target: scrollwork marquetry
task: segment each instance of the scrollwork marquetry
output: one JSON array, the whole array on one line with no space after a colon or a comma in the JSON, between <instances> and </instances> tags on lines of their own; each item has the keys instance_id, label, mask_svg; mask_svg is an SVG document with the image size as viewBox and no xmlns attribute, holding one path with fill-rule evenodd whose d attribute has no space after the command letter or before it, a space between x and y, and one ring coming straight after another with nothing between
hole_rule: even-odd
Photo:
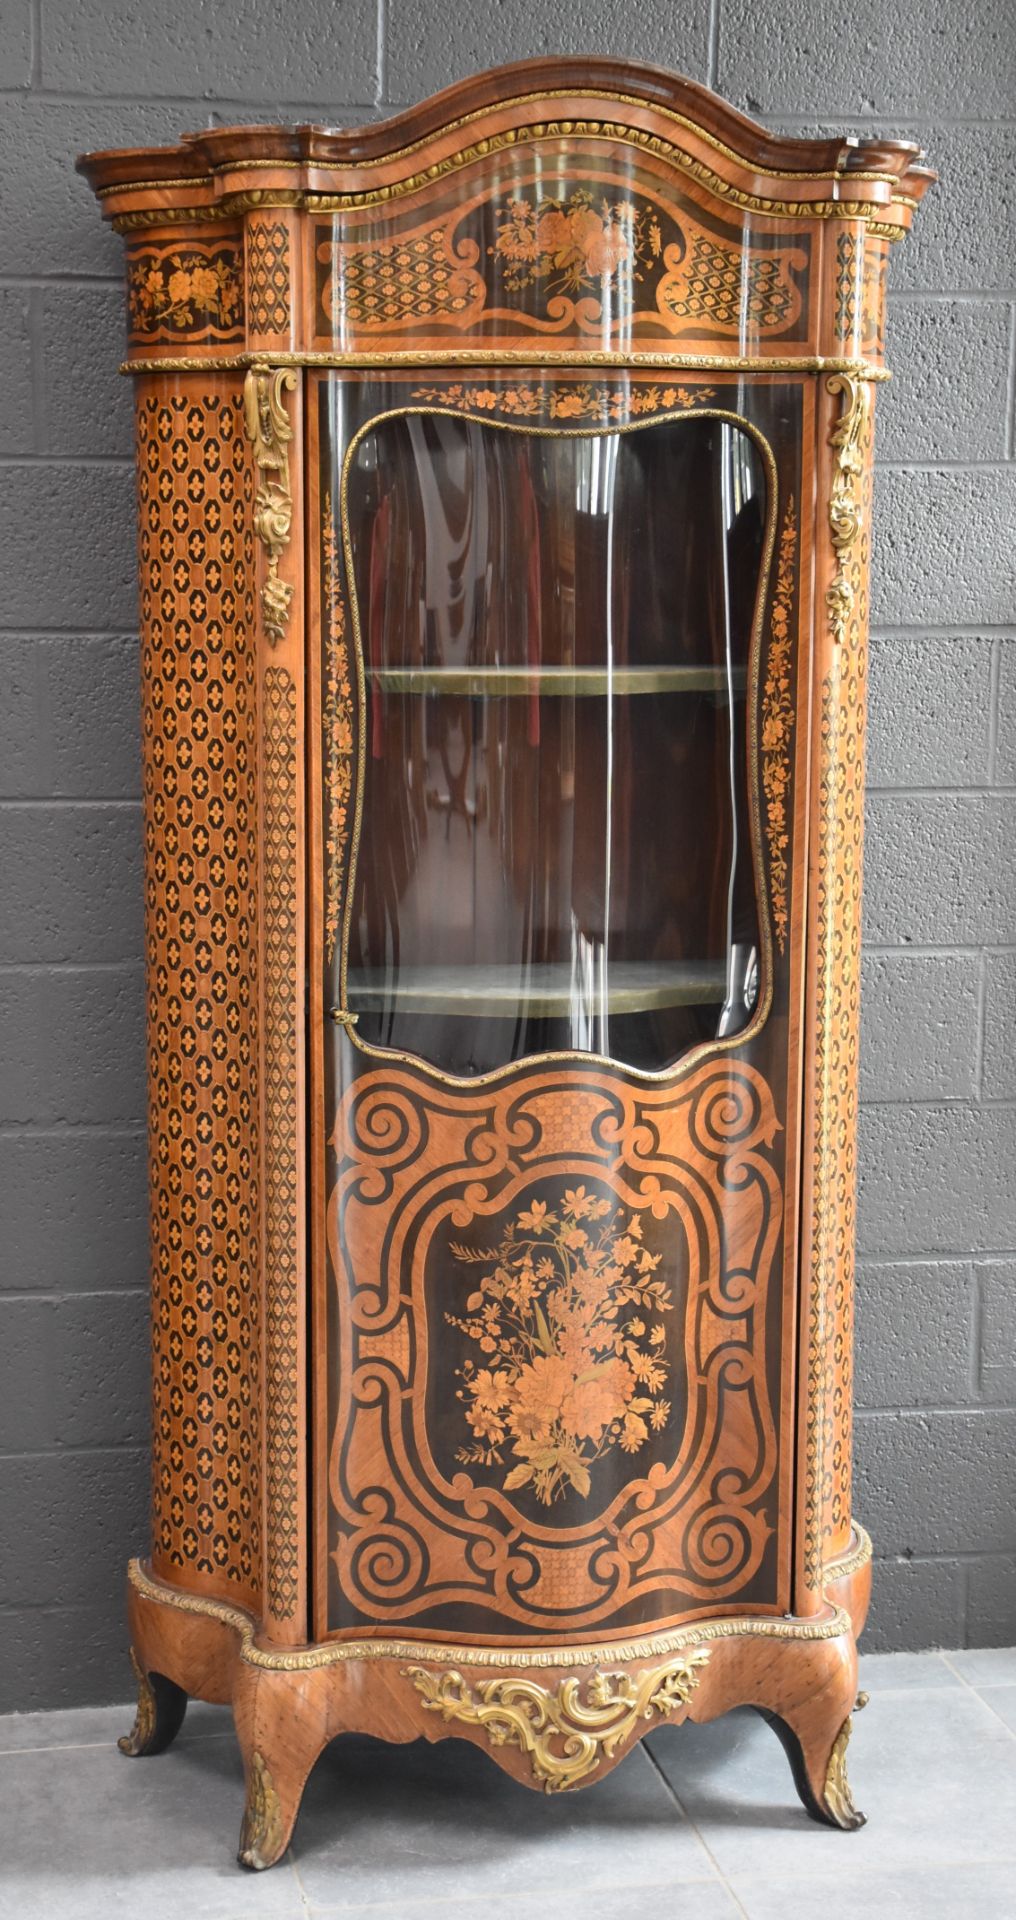
<instances>
[{"instance_id":1,"label":"scrollwork marquetry","mask_svg":"<svg viewBox=\"0 0 1016 1920\"><path fill-rule=\"evenodd\" d=\"M493 1746L513 1745L529 1757L534 1777L549 1794L577 1787L638 1733L640 1724L655 1718L683 1718L711 1652L703 1645L643 1673L597 1671L583 1679L568 1675L554 1689L528 1678L496 1678L470 1681L457 1668L438 1672L417 1665L406 1671L427 1709L440 1714L447 1723L479 1727Z\"/></svg>"},{"instance_id":2,"label":"scrollwork marquetry","mask_svg":"<svg viewBox=\"0 0 1016 1920\"><path fill-rule=\"evenodd\" d=\"M514 197L501 211L495 241L488 251L500 269L506 293L513 294L538 287L547 306L552 298L588 292L602 299L607 291L626 282L652 281L658 310L670 323L701 323L718 331L741 330L747 320L763 334L781 331L797 317L801 300L793 273L803 267L808 255L800 243L769 254L745 252L690 224L675 227L676 239L667 234L664 215L654 202L641 197L615 196L581 185L560 199ZM637 306L634 289L628 299Z\"/></svg>"},{"instance_id":3,"label":"scrollwork marquetry","mask_svg":"<svg viewBox=\"0 0 1016 1920\"><path fill-rule=\"evenodd\" d=\"M768 1085L750 1065L712 1060L674 1087L634 1089L610 1070L586 1080L562 1068L446 1096L429 1082L395 1065L363 1075L343 1098L331 1139L338 1173L328 1199L328 1247L338 1298L338 1401L329 1454L334 1602L343 1621L418 1620L432 1626L435 1606L455 1607L465 1626L496 1618L504 1628L576 1633L611 1618L623 1624L673 1618L679 1565L683 1603L700 1606L751 1587L772 1531L776 1440L765 1367L765 1326L781 1235L782 1193L774 1145L781 1129ZM475 1288L455 1249L478 1250L518 1215L544 1222L570 1205L576 1248L587 1239L584 1205L626 1208L636 1289L657 1285L661 1298L646 1299L658 1360L626 1350L593 1406L566 1382L581 1375L578 1350L598 1337L584 1322L518 1364L517 1394L531 1398L518 1430L538 1435L542 1387L560 1374L559 1423L548 1414L546 1446L561 1455L560 1519L545 1512L533 1474L524 1485L494 1459L462 1464L463 1420L432 1427L428 1407L456 1408L456 1371L477 1351L468 1327L459 1349L447 1336L446 1312L461 1326ZM752 1236L733 1256L717 1226L732 1184ZM631 1474L597 1466L615 1426ZM690 1347L667 1332L666 1300L678 1303L677 1324L696 1329ZM665 1406L654 1385L672 1363L679 1390ZM377 1498L377 1449L387 1454L385 1496ZM733 1479L723 1473L733 1447L740 1465ZM477 1398L464 1382L462 1407ZM390 1225L379 1234L379 1207Z\"/></svg>"},{"instance_id":4,"label":"scrollwork marquetry","mask_svg":"<svg viewBox=\"0 0 1016 1920\"><path fill-rule=\"evenodd\" d=\"M268 559L268 572L260 593L265 631L272 646L284 637L294 588L279 576L279 563L291 537L293 506L289 467L289 449L294 434L283 396L285 391L296 389L297 375L289 369L253 365L248 372L244 387L244 405L247 434L253 448L258 481L254 505L254 529Z\"/></svg>"}]
</instances>

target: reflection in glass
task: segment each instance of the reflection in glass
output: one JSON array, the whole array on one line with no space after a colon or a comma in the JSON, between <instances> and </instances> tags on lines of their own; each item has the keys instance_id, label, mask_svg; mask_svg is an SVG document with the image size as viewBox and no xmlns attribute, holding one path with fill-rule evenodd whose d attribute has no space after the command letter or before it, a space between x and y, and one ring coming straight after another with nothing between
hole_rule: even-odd
<instances>
[{"instance_id":1,"label":"reflection in glass","mask_svg":"<svg viewBox=\"0 0 1016 1920\"><path fill-rule=\"evenodd\" d=\"M414 1053L453 1075L476 1075L535 1052L595 1052L644 1070L662 1070L698 1040L738 1032L751 1016L758 990L758 928L750 845L745 724L748 655L764 547L765 475L755 442L730 422L696 416L619 433L539 435L430 413L387 418L359 442L349 469L347 503L367 692L363 821L348 941L347 1002L367 1043Z\"/></svg>"}]
</instances>

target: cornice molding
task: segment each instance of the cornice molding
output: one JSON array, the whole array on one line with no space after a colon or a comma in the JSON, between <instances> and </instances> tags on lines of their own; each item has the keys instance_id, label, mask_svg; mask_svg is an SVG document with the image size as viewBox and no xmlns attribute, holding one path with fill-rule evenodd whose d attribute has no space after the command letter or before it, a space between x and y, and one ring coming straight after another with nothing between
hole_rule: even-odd
<instances>
[{"instance_id":1,"label":"cornice molding","mask_svg":"<svg viewBox=\"0 0 1016 1920\"><path fill-rule=\"evenodd\" d=\"M660 69L621 61L588 58L524 62L472 77L387 120L344 130L315 125L232 126L188 134L175 146L93 152L77 161L112 219L143 212L154 193L172 220L187 206L193 219L235 207L245 188L270 193L269 177L291 204L318 204L321 198L355 209L403 194L497 149L545 137L599 138L634 145L683 171L692 170L710 192L758 212L791 210L815 217L883 218L883 224L901 227L933 177L913 142L841 137L819 141L771 134L700 85Z\"/></svg>"}]
</instances>

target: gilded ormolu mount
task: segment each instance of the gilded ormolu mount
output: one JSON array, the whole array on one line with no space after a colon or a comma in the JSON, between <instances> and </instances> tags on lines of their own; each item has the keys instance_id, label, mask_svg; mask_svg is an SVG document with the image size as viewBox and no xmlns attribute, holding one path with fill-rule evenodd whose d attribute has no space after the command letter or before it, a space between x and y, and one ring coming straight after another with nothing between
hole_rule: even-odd
<instances>
[{"instance_id":1,"label":"gilded ormolu mount","mask_svg":"<svg viewBox=\"0 0 1016 1920\"><path fill-rule=\"evenodd\" d=\"M833 374L827 381L829 393L842 397L842 413L828 436L834 452L834 469L828 509L830 530L836 561L834 577L826 593L826 601L833 637L837 646L844 642L857 594L850 573L851 553L860 531L862 508L861 488L864 469L862 445L868 402L865 385L851 375Z\"/></svg>"},{"instance_id":2,"label":"gilded ormolu mount","mask_svg":"<svg viewBox=\"0 0 1016 1920\"><path fill-rule=\"evenodd\" d=\"M534 1779L549 1794L573 1788L598 1771L604 1758L611 1758L653 1718L683 1717L711 1653L710 1647L694 1647L659 1666L639 1673L597 1670L587 1677L566 1676L554 1688L528 1678L499 1676L470 1682L457 1668L437 1673L420 1666L406 1670L428 1710L439 1713L446 1722L482 1727L491 1746L513 1745L529 1756Z\"/></svg>"},{"instance_id":3,"label":"gilded ormolu mount","mask_svg":"<svg viewBox=\"0 0 1016 1920\"><path fill-rule=\"evenodd\" d=\"M855 1807L847 1773L846 1754L852 1731L852 1717L848 1715L836 1738L827 1768L825 1786L825 1809L837 1826L844 1830L853 1830L865 1824L865 1816ZM868 1704L868 1694L860 1691L855 1701L854 1712L860 1712Z\"/></svg>"},{"instance_id":4,"label":"gilded ormolu mount","mask_svg":"<svg viewBox=\"0 0 1016 1920\"><path fill-rule=\"evenodd\" d=\"M290 368L275 368L258 364L249 369L244 385L244 407L247 436L251 443L258 479L254 505L254 528L268 558L268 570L261 594L265 633L273 647L285 634L294 587L280 578L278 565L291 537L293 506L289 467L289 448L294 436L283 395L297 387L297 374Z\"/></svg>"}]
</instances>

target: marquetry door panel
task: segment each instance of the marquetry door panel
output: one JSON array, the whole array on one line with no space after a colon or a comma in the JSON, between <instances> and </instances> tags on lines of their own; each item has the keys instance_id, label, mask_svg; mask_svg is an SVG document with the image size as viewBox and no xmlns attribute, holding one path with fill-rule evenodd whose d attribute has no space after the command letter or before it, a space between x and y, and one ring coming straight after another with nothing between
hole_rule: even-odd
<instances>
[{"instance_id":1,"label":"marquetry door panel","mask_svg":"<svg viewBox=\"0 0 1016 1920\"><path fill-rule=\"evenodd\" d=\"M497 1642L616 1632L744 1607L779 1613L789 1605L798 1106L795 954L788 927L804 887L797 815L806 798L804 739L794 728L804 583L798 575L801 385L775 380L750 396L713 376L676 388L638 380L516 379L496 372L482 388L446 378L309 379L309 482L321 612L321 839L325 886L319 954L322 1161L316 1387L317 1631L344 1634L397 1628ZM559 742L562 664L552 655L553 700L517 633L524 588L515 596L498 666L448 664L423 613L421 665L384 665L371 596L379 573L358 532L354 455L366 443L378 474L372 499L391 503L393 483L377 424L424 415L511 423L519 414L538 431L599 436L721 422L756 447L765 482L756 576L741 613L747 624L739 728L731 721L758 980L738 1022L707 981L701 1019L654 1031L666 1050L648 1073L627 1068L620 1048L632 1030L630 971L616 970L624 1016L614 1059L571 1045L555 1014L553 952L525 977L542 1015L511 1054L505 1020L491 1022L493 1052L453 1051L463 1015L433 1016L442 970L414 967L418 925L391 907L407 897L418 820L429 805L441 859L453 829L478 863L499 806L476 784L454 818L433 768L421 774L416 816L391 742L422 766L429 735L403 696L420 682L439 703L448 684L460 706L477 708L491 682L522 731L508 741ZM700 890L690 840L682 851L677 808L667 840L640 853L687 918ZM657 720L677 668L638 665L648 617L640 601L621 683L635 699L641 674L655 674ZM395 509L385 510L383 549L397 580L413 575ZM468 967L453 968L452 994L491 993L495 970L484 947L474 988ZM435 866L436 939L454 917L453 870ZM711 739L722 688L695 680L698 734ZM595 672L577 640L579 697L601 698ZM384 939L370 933L370 887L383 897ZM492 760L497 725L484 719L471 736ZM698 813L709 823L706 761L700 759ZM424 607L433 597L425 581L399 593ZM662 830L659 816L638 826L633 845ZM517 842L501 828L488 864ZM490 598L479 622L485 640L495 619ZM545 617L539 643L555 646Z\"/></svg>"}]
</instances>

